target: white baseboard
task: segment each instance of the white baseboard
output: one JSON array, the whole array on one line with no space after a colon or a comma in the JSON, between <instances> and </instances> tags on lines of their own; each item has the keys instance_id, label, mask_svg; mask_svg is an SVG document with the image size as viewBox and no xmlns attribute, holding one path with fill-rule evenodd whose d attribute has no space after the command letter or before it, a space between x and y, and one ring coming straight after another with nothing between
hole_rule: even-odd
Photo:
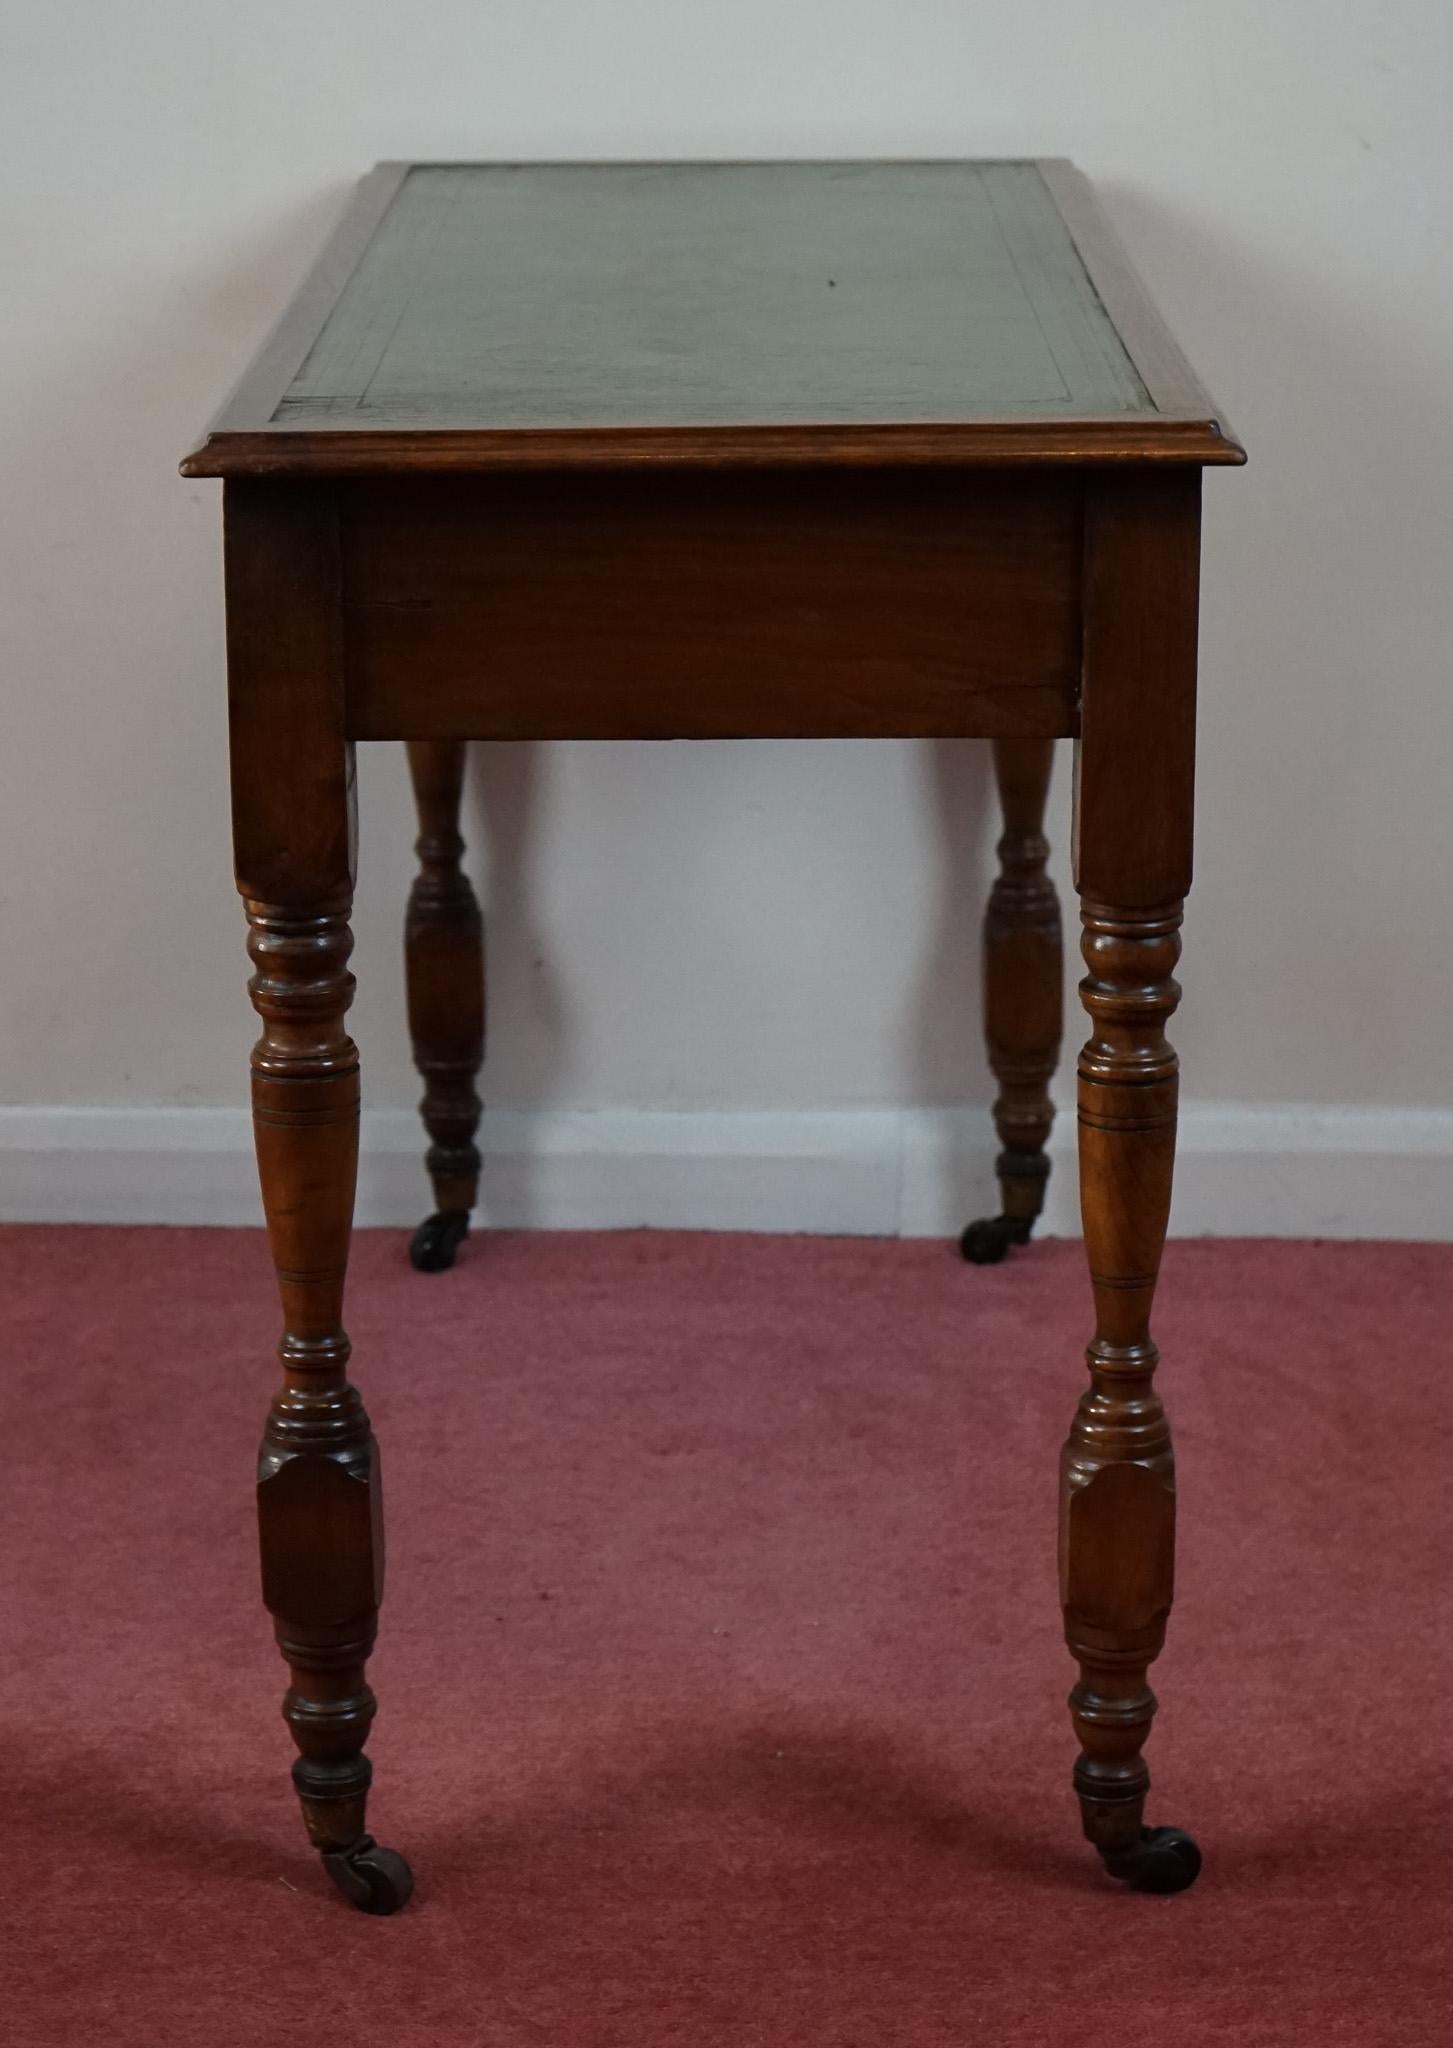
<instances>
[{"instance_id":1,"label":"white baseboard","mask_svg":"<svg viewBox=\"0 0 1453 2048\"><path fill-rule=\"evenodd\" d=\"M880 1110L830 1112L490 1111L485 1120L485 1224L548 1229L637 1226L914 1236L948 1235L993 1206L993 1135L987 1110ZM1453 1239L1453 1110L1191 1104L1182 1109L1172 1233L1181 1234ZM256 1224L260 1215L248 1117L242 1109L59 1107L0 1107L0 1221ZM367 1113L357 1215L359 1225L408 1226L429 1206L418 1124L409 1111ZM1072 1127L1061 1117L1043 1230L1047 1234L1078 1234Z\"/></svg>"}]
</instances>

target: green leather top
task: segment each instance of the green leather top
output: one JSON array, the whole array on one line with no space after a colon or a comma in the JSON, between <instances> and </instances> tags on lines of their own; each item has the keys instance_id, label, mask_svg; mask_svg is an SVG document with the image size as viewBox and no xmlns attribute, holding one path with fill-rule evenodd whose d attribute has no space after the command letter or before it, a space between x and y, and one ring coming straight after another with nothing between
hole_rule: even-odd
<instances>
[{"instance_id":1,"label":"green leather top","mask_svg":"<svg viewBox=\"0 0 1453 2048\"><path fill-rule=\"evenodd\" d=\"M445 428L943 422L1154 413L1155 409L1094 289L1047 186L1033 163L418 166L410 170L272 419L287 426Z\"/></svg>"}]
</instances>

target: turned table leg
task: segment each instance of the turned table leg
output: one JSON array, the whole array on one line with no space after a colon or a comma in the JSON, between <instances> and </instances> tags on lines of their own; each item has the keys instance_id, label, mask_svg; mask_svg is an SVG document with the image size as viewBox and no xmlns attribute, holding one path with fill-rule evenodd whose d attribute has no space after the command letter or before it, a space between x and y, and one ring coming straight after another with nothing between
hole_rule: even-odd
<instances>
[{"instance_id":1,"label":"turned table leg","mask_svg":"<svg viewBox=\"0 0 1453 2048\"><path fill-rule=\"evenodd\" d=\"M352 944L345 903L305 910L247 901L254 972L249 987L264 1028L252 1056L254 1129L265 1212L283 1310L282 1384L272 1403L259 1456L258 1503L264 1596L290 1676L283 1712L300 1753L292 1772L310 1838L345 1895L374 1912L390 1912L405 1901L413 1884L402 1858L374 1846L364 1827L371 1767L363 1749L377 1707L364 1672L375 1639L384 1568L379 1456L360 1397L346 1376L351 1347L340 1320L357 1168L359 1092L357 1051L343 1024L354 986L346 967Z\"/></svg>"},{"instance_id":2,"label":"turned table leg","mask_svg":"<svg viewBox=\"0 0 1453 2048\"><path fill-rule=\"evenodd\" d=\"M480 1155L474 1141L482 1107L474 1086L484 1054L485 1004L482 918L470 883L460 866L464 843L457 829L467 744L448 740L409 742L407 750L419 822L416 850L421 865L410 892L405 931L408 1017L415 1062L426 1088L419 1107L430 1141L426 1163L433 1187L435 1210L416 1230L409 1253L416 1270L437 1271L451 1267L478 1197Z\"/></svg>"},{"instance_id":3,"label":"turned table leg","mask_svg":"<svg viewBox=\"0 0 1453 2048\"><path fill-rule=\"evenodd\" d=\"M1184 893L1190 882L1199 477L1172 473L1099 485L1087 508L1085 672L1078 768L1075 862L1087 973L1080 990L1091 1027L1078 1067L1081 1204L1096 1323L1086 1355L1091 1380L1072 1423L1062 1462L1060 1572L1066 1639L1081 1674L1069 1700L1081 1752L1073 1774L1086 1835L1111 1873L1144 1890L1175 1891L1192 1884L1201 1866L1198 1848L1181 1830L1143 1825L1149 1775L1142 1752L1157 1705L1147 1674L1163 1643L1174 1585L1175 1481L1169 1425L1154 1384L1158 1355L1149 1324L1170 1206L1176 1126L1177 1062L1165 1030L1181 994L1174 978Z\"/></svg>"},{"instance_id":4,"label":"turned table leg","mask_svg":"<svg viewBox=\"0 0 1453 2048\"><path fill-rule=\"evenodd\" d=\"M1042 1208L1050 1168L1046 1147L1055 1112L1049 1088L1058 1060L1062 1026L1062 944L1058 897L1045 869L1049 850L1041 828L1055 750L1053 740L999 739L992 745L1004 827L998 846L999 873L991 891L983 929L984 1028L989 1060L1000 1089L993 1112L1001 1149L996 1165L1001 1191L1001 1214L970 1223L959 1240L963 1256L973 1264L998 1263L1012 1245L1027 1243Z\"/></svg>"},{"instance_id":5,"label":"turned table leg","mask_svg":"<svg viewBox=\"0 0 1453 2048\"><path fill-rule=\"evenodd\" d=\"M1169 1210L1175 1139L1177 1063L1164 1029L1180 993L1171 973L1179 951L1180 904L1133 913L1085 901L1083 952L1089 971L1080 989L1093 1026L1079 1063L1079 1142L1082 1212L1095 1306L1095 1334L1086 1354L1091 1380L1074 1419L1063 1458L1063 1595L1067 1641L1082 1674L1069 1702L1082 1751L1074 1774L1086 1831L1113 1873L1152 1889L1181 1889L1199 1870L1199 1855L1188 1835L1141 1826L1149 1774L1141 1753L1157 1705L1146 1675L1162 1646L1172 1597L1175 1508L1174 1466L1168 1422L1153 1383L1159 1353L1150 1334L1150 1315Z\"/></svg>"},{"instance_id":6,"label":"turned table leg","mask_svg":"<svg viewBox=\"0 0 1453 2048\"><path fill-rule=\"evenodd\" d=\"M307 1830L336 1886L354 1903L373 1913L392 1913L409 1898L413 1881L402 1857L373 1843L364 1821L372 1768L363 1750L377 1706L364 1671L375 1639L384 1565L379 1455L360 1396L348 1379L350 1345L341 1320L358 1157L359 1067L345 1021L355 985L348 970L354 839L352 758L343 730L334 520L330 495L319 487L228 483L226 532L232 787L236 869L250 927L251 997L263 1027L252 1056L253 1121L264 1208L282 1310L281 1381L264 1429L257 1483L263 1593L290 1676L283 1712L299 1753L292 1772Z\"/></svg>"}]
</instances>

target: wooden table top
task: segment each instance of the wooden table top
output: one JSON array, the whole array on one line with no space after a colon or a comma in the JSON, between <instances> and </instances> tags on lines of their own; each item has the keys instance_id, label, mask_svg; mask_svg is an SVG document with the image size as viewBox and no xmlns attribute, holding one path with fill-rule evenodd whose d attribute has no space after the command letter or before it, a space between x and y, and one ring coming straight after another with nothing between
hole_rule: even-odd
<instances>
[{"instance_id":1,"label":"wooden table top","mask_svg":"<svg viewBox=\"0 0 1453 2048\"><path fill-rule=\"evenodd\" d=\"M186 475L383 473L555 465L1107 461L1239 462L1244 454L1145 297L1081 176L1063 162L381 165L364 183L313 271L200 447L183 464Z\"/></svg>"}]
</instances>

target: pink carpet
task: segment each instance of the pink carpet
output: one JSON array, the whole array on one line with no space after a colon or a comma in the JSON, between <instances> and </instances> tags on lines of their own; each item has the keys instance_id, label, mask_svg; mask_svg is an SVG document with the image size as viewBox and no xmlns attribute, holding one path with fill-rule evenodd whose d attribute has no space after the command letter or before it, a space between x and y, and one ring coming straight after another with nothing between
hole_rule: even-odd
<instances>
[{"instance_id":1,"label":"pink carpet","mask_svg":"<svg viewBox=\"0 0 1453 2048\"><path fill-rule=\"evenodd\" d=\"M1198 1888L1170 1900L1123 1893L1078 1838L1053 1573L1055 1454L1080 1383L1088 1299L1079 1247L1047 1243L997 1269L967 1270L944 1245L677 1235L505 1237L472 1246L452 1276L413 1275L400 1234L359 1237L349 1324L388 1467L391 1586L377 1658L374 1821L416 1866L416 1904L388 1922L355 1915L327 1887L305 1843L288 1783L280 1665L258 1606L249 1485L276 1332L265 1248L257 1233L79 1228L2 1231L5 1901L0 1917L0 2032L12 2047L343 2043L708 2048L1325 2043L1446 2045L1453 2040L1453 1431L1453 1251L1433 1246L1192 1242L1167 1253L1159 1328L1183 1471L1180 1600L1159 1677L1152 1817L1193 1829L1208 1859Z\"/></svg>"}]
</instances>

